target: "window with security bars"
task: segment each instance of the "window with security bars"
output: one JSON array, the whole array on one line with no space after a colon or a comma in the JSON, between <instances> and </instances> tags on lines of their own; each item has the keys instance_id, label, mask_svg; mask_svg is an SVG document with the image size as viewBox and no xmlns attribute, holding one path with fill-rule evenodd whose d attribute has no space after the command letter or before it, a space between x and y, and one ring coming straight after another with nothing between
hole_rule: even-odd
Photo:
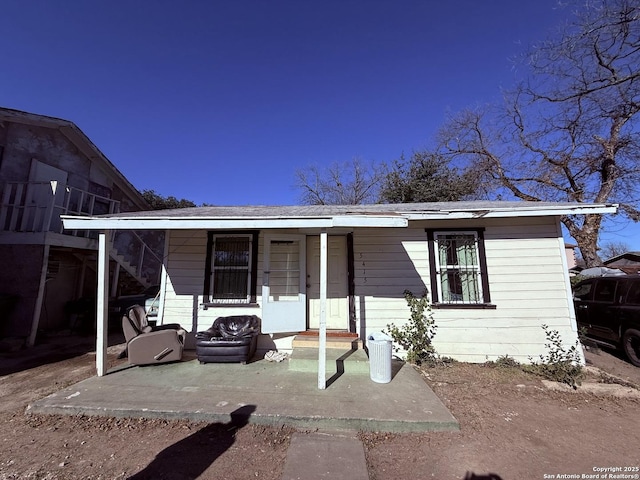
<instances>
[{"instance_id":1,"label":"window with security bars","mask_svg":"<svg viewBox=\"0 0 640 480\"><path fill-rule=\"evenodd\" d=\"M255 261L255 254L254 247L257 242L253 235L220 235L210 234L209 238L208 267L206 273L205 293L209 302L218 303L250 303L255 296L253 268Z\"/></svg>"},{"instance_id":2,"label":"window with security bars","mask_svg":"<svg viewBox=\"0 0 640 480\"><path fill-rule=\"evenodd\" d=\"M482 305L490 303L489 290L486 274L486 261L484 257L484 243L481 229L471 231L428 231L430 256L432 287L432 299L434 303L453 305Z\"/></svg>"}]
</instances>

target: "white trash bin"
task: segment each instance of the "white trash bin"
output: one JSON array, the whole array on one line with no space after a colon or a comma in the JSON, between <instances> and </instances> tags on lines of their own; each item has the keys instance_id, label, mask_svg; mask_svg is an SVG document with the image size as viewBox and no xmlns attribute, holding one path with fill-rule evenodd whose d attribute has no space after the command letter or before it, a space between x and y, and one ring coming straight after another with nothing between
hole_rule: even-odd
<instances>
[{"instance_id":1,"label":"white trash bin","mask_svg":"<svg viewBox=\"0 0 640 480\"><path fill-rule=\"evenodd\" d=\"M390 383L392 375L391 369L392 357L392 338L385 334L376 332L371 334L367 338L368 342L370 369L370 376L371 380L377 383Z\"/></svg>"}]
</instances>

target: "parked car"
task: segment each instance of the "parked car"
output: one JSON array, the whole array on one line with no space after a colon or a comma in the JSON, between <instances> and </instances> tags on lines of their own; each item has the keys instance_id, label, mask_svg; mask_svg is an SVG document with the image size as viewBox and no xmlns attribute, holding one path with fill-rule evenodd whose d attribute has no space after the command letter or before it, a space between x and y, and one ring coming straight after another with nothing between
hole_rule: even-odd
<instances>
[{"instance_id":1,"label":"parked car","mask_svg":"<svg viewBox=\"0 0 640 480\"><path fill-rule=\"evenodd\" d=\"M574 303L578 328L582 330L588 338L602 345L622 350L633 365L640 366L640 275L624 275L626 276L598 277L590 278L576 284L573 290Z\"/></svg>"},{"instance_id":2,"label":"parked car","mask_svg":"<svg viewBox=\"0 0 640 480\"><path fill-rule=\"evenodd\" d=\"M142 293L134 295L127 295L118 297L109 301L109 323L115 328L119 328L122 316L125 314L128 308L134 305L139 305L144 307L150 323L153 324L157 318L159 301L159 285L154 285L144 290Z\"/></svg>"}]
</instances>

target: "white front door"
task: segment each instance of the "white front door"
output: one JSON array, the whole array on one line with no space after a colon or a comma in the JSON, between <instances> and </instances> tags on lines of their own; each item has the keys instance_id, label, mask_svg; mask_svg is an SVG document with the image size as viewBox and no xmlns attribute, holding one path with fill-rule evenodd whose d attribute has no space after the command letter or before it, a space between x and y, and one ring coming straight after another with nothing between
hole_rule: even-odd
<instances>
[{"instance_id":1,"label":"white front door","mask_svg":"<svg viewBox=\"0 0 640 480\"><path fill-rule=\"evenodd\" d=\"M348 300L347 255L347 244L345 236L328 236L327 279L327 298L326 315L327 329L349 330ZM309 329L319 329L320 303L320 239L314 235L307 238L307 286Z\"/></svg>"},{"instance_id":2,"label":"white front door","mask_svg":"<svg viewBox=\"0 0 640 480\"><path fill-rule=\"evenodd\" d=\"M298 332L306 330L306 237L302 235L279 235L273 234L265 236L264 245L264 259L262 293L262 333Z\"/></svg>"}]
</instances>

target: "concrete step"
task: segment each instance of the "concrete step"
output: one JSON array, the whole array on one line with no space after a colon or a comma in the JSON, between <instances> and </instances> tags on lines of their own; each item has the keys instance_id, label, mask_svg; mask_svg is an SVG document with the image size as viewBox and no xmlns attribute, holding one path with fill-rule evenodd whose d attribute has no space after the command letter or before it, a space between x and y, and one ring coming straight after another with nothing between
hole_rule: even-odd
<instances>
[{"instance_id":1,"label":"concrete step","mask_svg":"<svg viewBox=\"0 0 640 480\"><path fill-rule=\"evenodd\" d=\"M345 373L349 374L364 375L369 375L369 361L366 352L362 349L340 348L326 348L326 372L328 376ZM318 368L319 349L307 347L303 348L298 347L293 349L292 353L289 359L289 370L299 372L317 372Z\"/></svg>"},{"instance_id":2,"label":"concrete step","mask_svg":"<svg viewBox=\"0 0 640 480\"><path fill-rule=\"evenodd\" d=\"M362 341L356 336L332 335L328 335L326 338L326 345L327 349L332 348L330 349L356 350L362 348ZM316 335L300 334L293 338L292 345L293 348L306 348L319 349L319 337Z\"/></svg>"}]
</instances>

